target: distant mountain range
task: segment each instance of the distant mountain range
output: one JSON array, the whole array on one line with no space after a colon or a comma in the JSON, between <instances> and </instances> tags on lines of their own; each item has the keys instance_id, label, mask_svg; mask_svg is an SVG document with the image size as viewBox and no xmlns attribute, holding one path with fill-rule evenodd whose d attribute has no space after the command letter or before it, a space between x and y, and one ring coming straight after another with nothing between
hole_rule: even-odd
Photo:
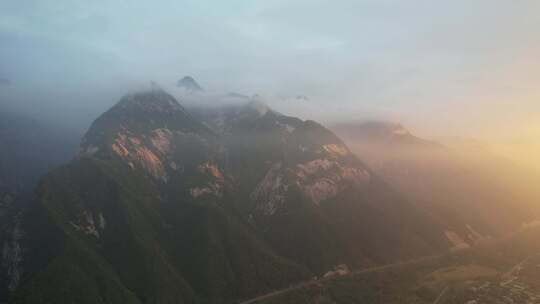
<instances>
[{"instance_id":1,"label":"distant mountain range","mask_svg":"<svg viewBox=\"0 0 540 304\"><path fill-rule=\"evenodd\" d=\"M330 128L342 136L354 152L376 172L418 206L434 215L440 223L448 227L447 234L458 247L473 244L487 237L501 236L520 227L523 223L535 219L538 215L537 201L540 197L540 193L535 185L530 185L530 180L535 180L532 173L513 164L509 161L490 153L488 149L477 141L466 140L448 147L443 144L417 137L398 123L376 122L339 123Z\"/></svg>"},{"instance_id":2,"label":"distant mountain range","mask_svg":"<svg viewBox=\"0 0 540 304\"><path fill-rule=\"evenodd\" d=\"M441 144L420 138L414 135L399 123L395 123L382 121L367 121L365 122L346 122L333 125L332 128L342 136L342 137L353 140L355 142L361 142L367 144L394 145L398 145L402 147L410 146L411 147L421 147L432 148L437 147L442 148Z\"/></svg>"}]
</instances>

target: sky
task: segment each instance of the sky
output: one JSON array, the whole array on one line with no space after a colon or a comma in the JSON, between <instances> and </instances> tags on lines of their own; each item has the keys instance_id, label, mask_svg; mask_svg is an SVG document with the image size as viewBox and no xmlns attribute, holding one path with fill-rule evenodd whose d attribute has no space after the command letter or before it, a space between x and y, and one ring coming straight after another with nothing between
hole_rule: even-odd
<instances>
[{"instance_id":1,"label":"sky","mask_svg":"<svg viewBox=\"0 0 540 304\"><path fill-rule=\"evenodd\" d=\"M399 121L422 136L457 136L480 137L495 141L540 143L540 0L455 0L451 1L393 0L350 0L332 1L310 0L193 1L163 0L150 1L2 0L0 4L0 78L9 78L12 88L0 87L0 102L15 101L38 113L83 112L89 119L115 102L131 84L153 80L166 86L185 75L192 75L203 87L221 91L278 96L308 95L306 117L327 122L372 118ZM304 105L292 105L291 111L298 112Z\"/></svg>"}]
</instances>

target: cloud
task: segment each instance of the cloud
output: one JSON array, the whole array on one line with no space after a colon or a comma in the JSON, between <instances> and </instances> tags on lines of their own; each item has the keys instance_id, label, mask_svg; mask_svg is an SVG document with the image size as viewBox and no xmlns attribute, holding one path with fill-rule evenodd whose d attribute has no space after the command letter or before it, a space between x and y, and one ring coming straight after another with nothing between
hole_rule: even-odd
<instances>
[{"instance_id":1,"label":"cloud","mask_svg":"<svg viewBox=\"0 0 540 304\"><path fill-rule=\"evenodd\" d=\"M427 129L435 124L441 133L457 114L467 119L464 126L478 128L478 118L489 104L489 116L500 117L510 110L510 99L525 107L534 107L532 97L538 95L540 68L537 55L540 48L540 19L536 17L540 2L533 0L510 1L492 0L434 2L430 1L364 0L327 1L323 0L194 1L79 1L57 0L53 2L22 0L0 3L0 74L35 87L50 88L65 86L77 90L80 86L91 92L112 84L154 80L168 86L187 73L214 90L233 91L290 96L307 95L314 106L324 109L316 119L346 119L370 113L412 122L414 127ZM481 120L488 125L496 125L498 121L485 119ZM463 108L474 114L462 115Z\"/></svg>"}]
</instances>

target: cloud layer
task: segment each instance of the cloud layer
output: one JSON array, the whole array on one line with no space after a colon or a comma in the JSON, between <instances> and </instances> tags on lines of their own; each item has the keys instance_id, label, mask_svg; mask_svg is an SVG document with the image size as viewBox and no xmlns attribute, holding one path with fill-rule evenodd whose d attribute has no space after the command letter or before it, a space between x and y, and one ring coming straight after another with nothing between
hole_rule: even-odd
<instances>
[{"instance_id":1,"label":"cloud layer","mask_svg":"<svg viewBox=\"0 0 540 304\"><path fill-rule=\"evenodd\" d=\"M508 1L502 0L410 1L384 0L304 1L261 0L257 1L134 1L9 0L0 2L0 77L9 78L12 83L49 92L60 89L70 91L76 104L77 91L79 95L150 80L170 85L183 75L192 75L205 86L217 90L289 96L306 95L322 120L354 119L368 115L400 120L416 129L438 133L462 134L467 132L490 133L503 123L512 125L539 118L540 72L540 18L537 18L540 2L533 0ZM95 103L111 103L105 98Z\"/></svg>"}]
</instances>

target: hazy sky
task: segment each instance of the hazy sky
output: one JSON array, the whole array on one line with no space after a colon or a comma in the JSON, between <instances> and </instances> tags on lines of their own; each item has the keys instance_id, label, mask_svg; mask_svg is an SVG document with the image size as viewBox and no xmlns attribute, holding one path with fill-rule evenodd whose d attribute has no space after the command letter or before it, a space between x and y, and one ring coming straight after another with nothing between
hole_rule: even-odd
<instances>
[{"instance_id":1,"label":"hazy sky","mask_svg":"<svg viewBox=\"0 0 540 304\"><path fill-rule=\"evenodd\" d=\"M399 120L423 135L452 135L528 137L540 135L540 0L454 0L450 1L390 0L296 1L292 0L234 1L151 1L1 0L0 5L0 77L9 78L14 86L36 89L50 97L42 107L91 108L95 105L110 105L124 87L130 83L152 80L168 85L184 75L192 75L205 87L217 90L290 96L302 94L310 97L309 106L320 110L317 119L328 120L340 118L357 119L371 116Z\"/></svg>"}]
</instances>

